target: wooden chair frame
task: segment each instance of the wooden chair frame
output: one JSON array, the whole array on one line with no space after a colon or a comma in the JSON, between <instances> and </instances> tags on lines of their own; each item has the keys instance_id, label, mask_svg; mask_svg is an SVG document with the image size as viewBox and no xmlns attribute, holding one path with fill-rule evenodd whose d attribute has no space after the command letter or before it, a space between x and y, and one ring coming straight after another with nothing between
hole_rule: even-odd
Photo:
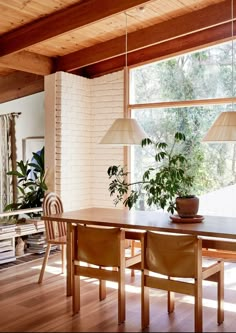
<instances>
[{"instance_id":1,"label":"wooden chair frame","mask_svg":"<svg viewBox=\"0 0 236 333\"><path fill-rule=\"evenodd\" d=\"M156 288L168 291L168 313L174 312L174 292L190 295L194 297L194 322L195 332L202 332L203 327L202 316L202 286L203 280L207 280L217 282L217 292L218 300L217 321L220 325L224 320L224 312L223 308L224 298L224 263L221 261L217 262L206 268L202 268L202 240L196 236L190 235L165 235L158 233L147 231L142 247L141 253L142 257L141 306L142 319L141 317L142 330L149 326L150 317L149 314L149 288ZM182 246L187 242L192 243L188 247L188 251L191 251L190 258L187 258L189 254ZM173 250L178 252L177 256L172 261L170 257ZM154 238L156 245L148 240L150 236ZM193 282L185 281L181 278L192 278ZM150 276L150 272L158 273L163 275ZM182 268L176 266L182 263ZM161 241L165 246L161 248ZM175 280L176 276L182 280ZM155 258L155 253L159 254ZM181 244L176 246L172 244Z\"/></svg>"},{"instance_id":2,"label":"wooden chair frame","mask_svg":"<svg viewBox=\"0 0 236 333\"><path fill-rule=\"evenodd\" d=\"M58 222L46 220L44 220L45 224L45 228L46 236L47 246L39 278L38 283L42 283L45 270L48 260L51 248L51 245L60 245L61 247L62 269L62 273L66 272L65 271L66 245L67 242L66 237L66 223L62 222ZM60 198L55 192L50 192L45 195L43 202L43 215L49 215L55 213L59 213L63 212L63 206L62 202Z\"/></svg>"},{"instance_id":3,"label":"wooden chair frame","mask_svg":"<svg viewBox=\"0 0 236 333\"><path fill-rule=\"evenodd\" d=\"M125 231L118 228L99 228L82 225L72 225L72 240L73 244L72 255L72 265L73 287L72 297L73 307L73 314L80 312L80 277L82 276L99 279L99 297L100 301L106 299L105 281L112 281L118 283L118 322L119 324L125 321ZM104 239L110 240L109 246L104 251ZM113 269L107 269L108 267Z\"/></svg>"}]
</instances>

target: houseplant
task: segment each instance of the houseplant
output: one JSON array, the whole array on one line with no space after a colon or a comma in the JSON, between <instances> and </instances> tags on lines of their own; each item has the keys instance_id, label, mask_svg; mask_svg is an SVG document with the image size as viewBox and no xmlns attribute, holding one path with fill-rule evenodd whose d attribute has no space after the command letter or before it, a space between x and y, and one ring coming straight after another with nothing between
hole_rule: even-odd
<instances>
[{"instance_id":1,"label":"houseplant","mask_svg":"<svg viewBox=\"0 0 236 333\"><path fill-rule=\"evenodd\" d=\"M32 159L30 163L28 160L25 163L23 160L17 161L17 169L8 172L7 175L12 175L17 177L17 183L18 193L17 202L9 203L4 209L4 211L9 211L21 209L37 207L41 207L44 194L47 189L47 186L45 180L44 155L44 147L40 152L32 154ZM28 213L29 217L33 217L37 215L36 213Z\"/></svg>"},{"instance_id":2,"label":"houseplant","mask_svg":"<svg viewBox=\"0 0 236 333\"><path fill-rule=\"evenodd\" d=\"M185 135L179 132L175 132L173 144L170 146L165 142L156 142L147 137L142 141L141 145L143 149L148 146L153 147L155 167L152 166L147 168L143 174L141 180L133 182L128 182L128 176L129 172L123 167L114 165L109 167L107 171L108 175L111 180L109 186L110 196L116 195L113 203L116 205L121 202L130 209L134 206L140 197L144 195L147 205L150 206L154 205L158 208L165 209L172 214L180 209L181 212L181 203L179 198L183 198L193 202L194 204L194 208L193 212L185 212L185 211L179 214L182 217L191 217L196 215L198 208L198 199L192 192L192 188L194 180L194 174L191 173L191 164L187 157L187 155L180 150L178 146L185 141ZM176 198L178 203L176 205Z\"/></svg>"}]
</instances>

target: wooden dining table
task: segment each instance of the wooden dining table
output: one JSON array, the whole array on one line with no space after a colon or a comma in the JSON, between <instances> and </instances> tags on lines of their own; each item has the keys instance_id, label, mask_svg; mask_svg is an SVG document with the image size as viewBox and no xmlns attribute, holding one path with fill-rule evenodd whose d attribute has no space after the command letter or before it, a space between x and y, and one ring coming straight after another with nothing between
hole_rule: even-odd
<instances>
[{"instance_id":1,"label":"wooden dining table","mask_svg":"<svg viewBox=\"0 0 236 333\"><path fill-rule=\"evenodd\" d=\"M71 277L72 257L72 224L81 224L123 228L126 230L140 231L138 230L148 231L146 230L182 234L192 234L202 237L204 247L209 248L224 250L236 251L236 218L232 217L208 216L203 216L203 220L199 219L186 220L176 219L172 220L169 214L161 211L144 211L110 208L100 208L94 207L70 211L66 211L62 213L42 216L42 220L50 220L68 223L67 224L67 295L70 296L72 292L72 281Z\"/></svg>"}]
</instances>

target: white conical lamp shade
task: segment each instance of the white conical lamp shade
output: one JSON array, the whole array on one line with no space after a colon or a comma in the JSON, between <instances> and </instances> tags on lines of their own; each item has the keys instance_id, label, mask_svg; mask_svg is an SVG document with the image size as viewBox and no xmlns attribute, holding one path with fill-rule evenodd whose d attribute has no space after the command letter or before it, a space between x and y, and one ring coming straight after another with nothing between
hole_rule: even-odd
<instances>
[{"instance_id":1,"label":"white conical lamp shade","mask_svg":"<svg viewBox=\"0 0 236 333\"><path fill-rule=\"evenodd\" d=\"M141 142L144 138L148 137L144 130L143 130L137 122L136 119L128 118L119 118L115 120L110 128L100 142L100 144L126 145L130 145L141 144Z\"/></svg>"},{"instance_id":2,"label":"white conical lamp shade","mask_svg":"<svg viewBox=\"0 0 236 333\"><path fill-rule=\"evenodd\" d=\"M236 111L225 111L227 112L222 112L210 128L206 135L203 139L202 141L205 142L236 142Z\"/></svg>"}]
</instances>

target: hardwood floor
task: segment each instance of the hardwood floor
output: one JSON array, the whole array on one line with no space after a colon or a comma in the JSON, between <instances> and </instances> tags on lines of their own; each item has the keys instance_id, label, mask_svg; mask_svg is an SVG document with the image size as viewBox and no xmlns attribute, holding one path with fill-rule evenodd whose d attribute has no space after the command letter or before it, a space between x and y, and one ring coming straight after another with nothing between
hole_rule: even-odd
<instances>
[{"instance_id":1,"label":"hardwood floor","mask_svg":"<svg viewBox=\"0 0 236 333\"><path fill-rule=\"evenodd\" d=\"M59 274L61 267L59 254L49 258L49 262L42 286L37 283L41 265L42 259L0 271L0 332L141 332L140 325L140 274L136 273L135 279L131 278L129 269L127 270L126 281L127 285L126 290L126 322L121 325L117 325L117 301L116 284L109 285L106 300L99 302L98 297L98 286L94 281L86 279L82 280L82 305L80 313L72 317L71 297L66 297L65 277ZM167 312L165 292L151 290L151 325L145 332L193 332L193 311L192 298L181 295L176 295L176 308L174 313L169 316ZM214 284L205 282L204 287L204 310L203 326L205 332L234 332L236 325L236 263L225 262L225 321L219 327L216 322L216 289Z\"/></svg>"}]
</instances>

